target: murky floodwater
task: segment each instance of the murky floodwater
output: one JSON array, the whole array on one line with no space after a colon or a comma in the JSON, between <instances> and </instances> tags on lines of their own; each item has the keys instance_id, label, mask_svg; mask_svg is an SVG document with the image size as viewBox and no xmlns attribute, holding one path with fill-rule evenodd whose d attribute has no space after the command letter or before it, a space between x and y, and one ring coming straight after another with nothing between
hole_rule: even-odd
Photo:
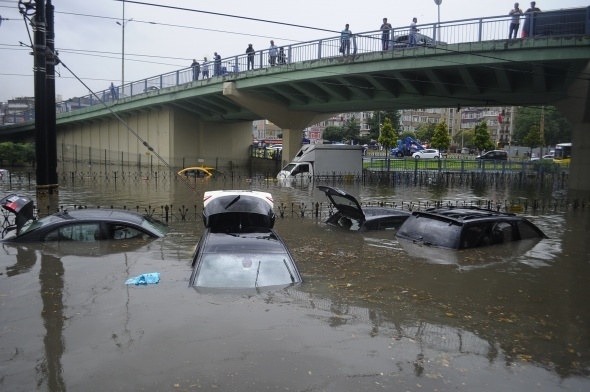
<instances>
[{"instance_id":1,"label":"murky floodwater","mask_svg":"<svg viewBox=\"0 0 590 392\"><path fill-rule=\"evenodd\" d=\"M272 183L198 183L195 194L179 181L150 181L140 179L106 183L91 181L61 187L60 203L70 208L74 205L155 208L172 204L171 211L178 215L184 210L201 209L203 190L252 187L272 192L276 204L288 205L287 218L277 220L276 229L291 248L305 281L300 287L248 296L201 294L188 287L190 255L203 229L202 222L188 212L186 221L173 221L169 236L147 243L108 244L49 244L0 247L0 389L6 391L182 391L205 390L236 391L286 390L297 391L421 390L428 391L556 391L588 391L590 382L590 210L544 211L528 215L550 238L545 240L463 252L431 251L397 242L392 232L352 233L332 229L306 214L305 219L290 213L326 200L324 195L311 187L282 187ZM364 202L469 201L484 198L502 201L531 196L529 191L498 188L484 189L408 188L335 184L358 196ZM127 278L148 272L161 272L160 284L139 287L123 285ZM34 190L24 185L12 189L35 197ZM2 194L9 191L0 184Z\"/></svg>"}]
</instances>

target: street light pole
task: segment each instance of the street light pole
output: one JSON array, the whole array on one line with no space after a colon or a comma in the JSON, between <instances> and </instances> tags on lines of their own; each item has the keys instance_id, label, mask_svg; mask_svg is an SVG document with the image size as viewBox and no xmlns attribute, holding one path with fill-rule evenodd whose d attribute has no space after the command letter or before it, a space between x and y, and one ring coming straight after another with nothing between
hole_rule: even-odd
<instances>
[{"instance_id":1,"label":"street light pole","mask_svg":"<svg viewBox=\"0 0 590 392\"><path fill-rule=\"evenodd\" d=\"M121 84L121 89L123 89L125 77L124 74L125 52L125 30L126 24L132 20L134 19L132 18L128 20L125 20L125 0L123 0L122 3L123 4L122 17L121 22L117 21L116 23L121 26L122 30L122 53L121 51L122 64L121 69L122 67Z\"/></svg>"},{"instance_id":2,"label":"street light pole","mask_svg":"<svg viewBox=\"0 0 590 392\"><path fill-rule=\"evenodd\" d=\"M437 36L435 37L435 41L439 42L440 40L440 5L442 2L442 0L434 0L434 3L437 5L438 9L438 19Z\"/></svg>"}]
</instances>

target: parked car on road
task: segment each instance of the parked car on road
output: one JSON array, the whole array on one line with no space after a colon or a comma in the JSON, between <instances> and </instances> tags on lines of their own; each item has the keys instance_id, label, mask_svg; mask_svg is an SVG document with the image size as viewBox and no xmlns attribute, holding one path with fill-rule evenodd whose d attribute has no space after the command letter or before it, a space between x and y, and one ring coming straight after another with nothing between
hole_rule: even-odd
<instances>
[{"instance_id":1,"label":"parked car on road","mask_svg":"<svg viewBox=\"0 0 590 392\"><path fill-rule=\"evenodd\" d=\"M269 192L230 190L205 192L203 217L206 228L195 249L192 259L193 270L188 283L199 291L235 289L247 290L275 286L286 286L301 283L302 279L294 260L285 243L273 229L274 221L273 201Z\"/></svg>"},{"instance_id":2,"label":"parked car on road","mask_svg":"<svg viewBox=\"0 0 590 392\"><path fill-rule=\"evenodd\" d=\"M545 234L532 223L525 218L511 213L507 213L474 207L442 207L413 212L411 216L404 222L396 233L396 237L420 243L427 246L457 249L462 249L493 245L533 238L546 238Z\"/></svg>"},{"instance_id":3,"label":"parked car on road","mask_svg":"<svg viewBox=\"0 0 590 392\"><path fill-rule=\"evenodd\" d=\"M410 215L410 213L396 208L392 208L376 206L368 206L362 207L355 197L338 188L323 186L318 186L319 190L324 192L336 210L325 222L330 225L343 228L349 230L364 232L364 231L397 229Z\"/></svg>"},{"instance_id":4,"label":"parked car on road","mask_svg":"<svg viewBox=\"0 0 590 392\"><path fill-rule=\"evenodd\" d=\"M389 47L393 49L401 49L409 47L410 38L409 34L401 34L403 35L394 36L392 39ZM446 45L446 42L437 41L437 42L430 37L416 32L416 42L417 42L416 46L430 46L428 47L439 45Z\"/></svg>"},{"instance_id":5,"label":"parked car on road","mask_svg":"<svg viewBox=\"0 0 590 392\"><path fill-rule=\"evenodd\" d=\"M412 157L416 159L425 158L439 159L442 157L441 156L440 152L436 149L425 149L416 152L412 154Z\"/></svg>"},{"instance_id":6,"label":"parked car on road","mask_svg":"<svg viewBox=\"0 0 590 392\"><path fill-rule=\"evenodd\" d=\"M117 240L133 238L155 238L162 237L169 231L166 225L150 216L127 210L109 209L78 209L62 211L39 219L33 219L33 201L24 195L12 194L0 200L0 206L5 210L16 215L15 224L6 228L2 235L7 235L2 241L23 243L28 242L73 241L90 242L104 240Z\"/></svg>"},{"instance_id":7,"label":"parked car on road","mask_svg":"<svg viewBox=\"0 0 590 392\"><path fill-rule=\"evenodd\" d=\"M481 155L476 157L476 159L483 160L507 160L508 158L508 154L506 151L500 150L493 150L485 153Z\"/></svg>"}]
</instances>

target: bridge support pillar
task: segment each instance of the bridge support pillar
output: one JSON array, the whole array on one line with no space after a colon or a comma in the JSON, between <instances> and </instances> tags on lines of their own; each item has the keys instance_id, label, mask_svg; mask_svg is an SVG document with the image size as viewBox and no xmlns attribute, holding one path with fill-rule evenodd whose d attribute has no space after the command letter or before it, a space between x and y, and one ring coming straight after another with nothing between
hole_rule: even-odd
<instances>
[{"instance_id":1,"label":"bridge support pillar","mask_svg":"<svg viewBox=\"0 0 590 392\"><path fill-rule=\"evenodd\" d=\"M573 124L572 141L572 154L573 158L570 167L570 181L569 185L570 197L590 197L590 161L590 82L586 76L590 73L590 61L568 90L568 99L559 102L555 105L566 117Z\"/></svg>"},{"instance_id":2,"label":"bridge support pillar","mask_svg":"<svg viewBox=\"0 0 590 392\"><path fill-rule=\"evenodd\" d=\"M332 114L321 113L309 111L295 111L290 109L287 105L283 104L276 100L270 100L251 92L242 91L237 89L235 82L225 82L223 86L223 95L242 106L267 119L282 129L283 133L283 156L282 154L283 165L291 161L301 147L302 135L304 129L309 126L320 122L332 117Z\"/></svg>"}]
</instances>

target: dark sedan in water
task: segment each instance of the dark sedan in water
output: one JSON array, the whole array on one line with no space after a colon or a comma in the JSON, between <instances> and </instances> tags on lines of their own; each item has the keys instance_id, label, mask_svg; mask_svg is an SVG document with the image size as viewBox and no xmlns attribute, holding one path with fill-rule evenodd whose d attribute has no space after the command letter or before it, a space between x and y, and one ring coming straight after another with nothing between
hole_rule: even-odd
<instances>
[{"instance_id":1,"label":"dark sedan in water","mask_svg":"<svg viewBox=\"0 0 590 392\"><path fill-rule=\"evenodd\" d=\"M466 249L499 244L528 239L541 239L546 237L542 231L524 217L493 210L467 206L463 207L450 207L433 208L422 211L415 211L403 224L396 233L396 237L430 246L454 249Z\"/></svg>"},{"instance_id":2,"label":"dark sedan in water","mask_svg":"<svg viewBox=\"0 0 590 392\"><path fill-rule=\"evenodd\" d=\"M46 241L78 241L87 242L103 240L116 240L132 238L156 238L164 236L168 231L167 225L149 216L126 210L108 209L77 209L61 212L35 220L33 216L32 201L25 196L14 194L0 200L0 204L4 210L14 213L16 216L14 225L8 228L4 234L8 234L3 241L20 243Z\"/></svg>"},{"instance_id":3,"label":"dark sedan in water","mask_svg":"<svg viewBox=\"0 0 590 392\"><path fill-rule=\"evenodd\" d=\"M323 186L318 186L319 190L324 192L336 210L326 221L327 224L349 230L364 232L365 231L397 229L410 215L410 213L396 208L383 207L379 206L368 206L362 207L355 197L338 188Z\"/></svg>"}]
</instances>

